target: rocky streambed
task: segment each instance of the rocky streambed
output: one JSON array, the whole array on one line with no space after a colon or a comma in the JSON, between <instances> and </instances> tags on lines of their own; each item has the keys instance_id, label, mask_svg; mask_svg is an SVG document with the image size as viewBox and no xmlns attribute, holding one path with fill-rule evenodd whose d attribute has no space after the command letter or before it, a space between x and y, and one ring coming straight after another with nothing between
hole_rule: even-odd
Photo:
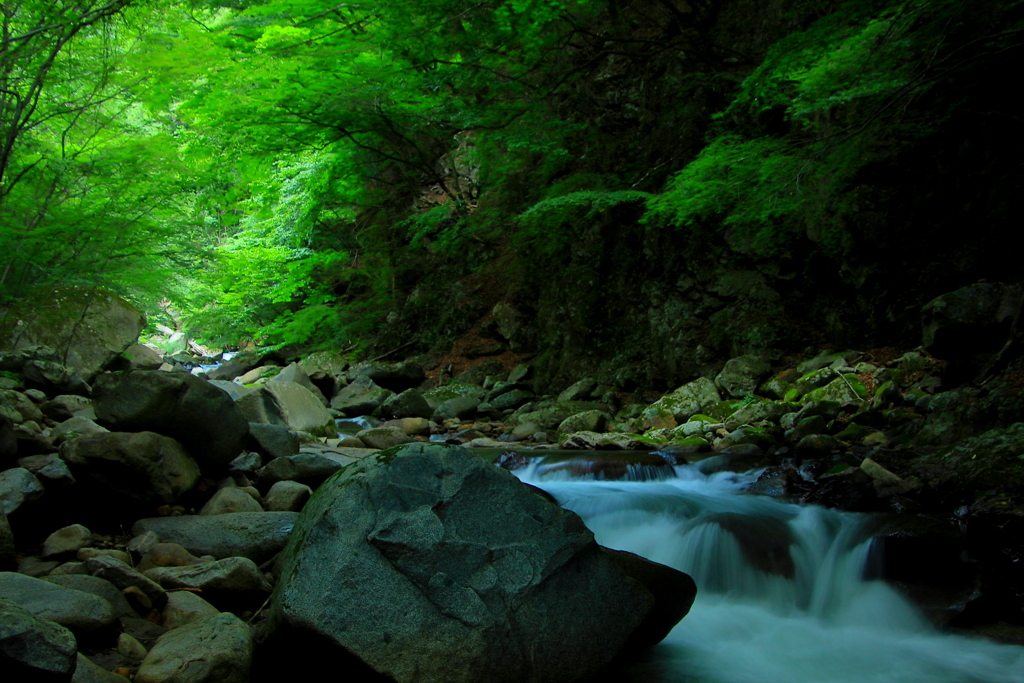
<instances>
[{"instance_id":1,"label":"rocky streambed","mask_svg":"<svg viewBox=\"0 0 1024 683\"><path fill-rule=\"evenodd\" d=\"M921 349L827 350L768 363L758 356L735 357L715 372L655 397L584 378L554 396L535 393L529 364L509 368L485 361L438 386L424 361L350 364L334 353L313 354L292 364L251 352L217 365L134 346L100 371L82 374L45 346L4 353L0 426L0 601L4 663L41 680L276 681L302 662L345 668L365 680L585 680L638 657L672 630L694 602L694 582L681 571L599 546L578 517L511 474L548 489L568 480L598 483L678 480L681 470L711 477L743 473L740 496L874 514L857 532L872 543L871 571L943 628L1021 644L1024 603L1020 491L1024 485L1024 424L1019 423L1022 368L1009 362L980 385L954 385L945 364ZM707 523L738 540L749 564L770 574L792 564L791 550L755 540L777 532L718 514Z\"/></svg>"}]
</instances>

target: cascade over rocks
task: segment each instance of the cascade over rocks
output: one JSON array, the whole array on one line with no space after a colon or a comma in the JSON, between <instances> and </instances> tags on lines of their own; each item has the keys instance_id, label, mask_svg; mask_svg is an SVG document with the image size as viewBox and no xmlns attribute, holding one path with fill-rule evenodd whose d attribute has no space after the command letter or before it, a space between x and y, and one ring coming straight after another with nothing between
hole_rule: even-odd
<instances>
[{"instance_id":1,"label":"cascade over rocks","mask_svg":"<svg viewBox=\"0 0 1024 683\"><path fill-rule=\"evenodd\" d=\"M94 389L94 407L98 422L113 431L150 431L174 438L182 444L202 467L215 471L226 467L228 463L242 452L249 423L229 395L205 381L182 372L134 371L104 374L97 378Z\"/></svg>"},{"instance_id":2,"label":"cascade over rocks","mask_svg":"<svg viewBox=\"0 0 1024 683\"><path fill-rule=\"evenodd\" d=\"M413 444L383 452L337 474L322 486L305 507L284 556L283 567L260 653L266 660L256 670L300 656L308 661L341 663L357 675L360 663L396 682L515 681L577 681L595 673L620 650L654 607L654 597L603 554L577 516L542 499L504 470L488 464L460 447Z\"/></svg>"}]
</instances>

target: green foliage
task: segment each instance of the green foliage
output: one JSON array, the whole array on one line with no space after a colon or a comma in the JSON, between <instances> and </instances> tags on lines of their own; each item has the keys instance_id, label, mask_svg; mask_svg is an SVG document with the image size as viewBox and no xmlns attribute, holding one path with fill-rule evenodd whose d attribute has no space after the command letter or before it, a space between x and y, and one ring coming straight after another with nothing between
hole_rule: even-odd
<instances>
[{"instance_id":1,"label":"green foliage","mask_svg":"<svg viewBox=\"0 0 1024 683\"><path fill-rule=\"evenodd\" d=\"M804 231L823 251L836 257L843 249L846 228L842 216L851 210L850 192L858 175L867 165L936 130L947 113L933 110L918 112L912 105L936 85L999 44L1011 44L1024 29L1000 30L1001 12L970 11L962 1L860 0L842 4L838 10L775 44L763 62L743 82L734 100L720 113L707 145L693 161L673 176L662 194L648 202L647 225L716 225L743 238L750 252L772 256Z\"/></svg>"},{"instance_id":2,"label":"green foliage","mask_svg":"<svg viewBox=\"0 0 1024 683\"><path fill-rule=\"evenodd\" d=\"M767 137L750 140L736 135L722 135L711 142L694 161L673 177L664 193L649 200L647 223L660 220L679 227L691 227L703 221L717 220L726 226L736 225L747 231L748 236L756 242L762 251L771 251L772 242L778 238L777 222L801 208L805 200L800 183L800 176L812 167L813 162L800 158L785 141Z\"/></svg>"}]
</instances>

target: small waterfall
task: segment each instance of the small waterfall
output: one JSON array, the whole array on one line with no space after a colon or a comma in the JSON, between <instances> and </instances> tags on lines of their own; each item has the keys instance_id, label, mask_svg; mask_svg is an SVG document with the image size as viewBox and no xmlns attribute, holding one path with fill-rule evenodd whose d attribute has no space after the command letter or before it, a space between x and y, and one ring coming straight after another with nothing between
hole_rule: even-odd
<instances>
[{"instance_id":1,"label":"small waterfall","mask_svg":"<svg viewBox=\"0 0 1024 683\"><path fill-rule=\"evenodd\" d=\"M517 472L521 479L549 491L563 506L578 513L603 545L636 553L691 574L700 588L692 611L652 653L650 660L636 666L624 681L677 683L1024 683L1024 648L943 633L934 629L908 600L883 581L865 579L871 541L866 515L786 503L770 498L741 494L758 473L719 472L707 476L692 466L675 467L675 477L641 481L570 480L568 476L548 477L534 464Z\"/></svg>"}]
</instances>

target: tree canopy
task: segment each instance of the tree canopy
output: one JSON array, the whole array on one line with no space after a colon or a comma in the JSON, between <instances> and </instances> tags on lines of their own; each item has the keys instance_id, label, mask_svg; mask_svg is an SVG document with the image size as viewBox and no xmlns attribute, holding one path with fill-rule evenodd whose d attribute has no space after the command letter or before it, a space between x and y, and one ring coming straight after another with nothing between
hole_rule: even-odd
<instances>
[{"instance_id":1,"label":"tree canopy","mask_svg":"<svg viewBox=\"0 0 1024 683\"><path fill-rule=\"evenodd\" d=\"M723 0L533 0L336 2L328 0L4 0L0 62L0 305L70 285L113 289L152 309L159 298L173 300L192 334L211 343L358 344L414 284L431 258L456 255L478 242L555 254L578 224L622 204L640 208L649 231L713 226L742 233L748 250L769 255L805 231L828 254L843 250L843 209L859 174L879 157L932 133L960 104L936 90L1020 44L1020 2L881 0L795 4L780 42L764 41L755 31L731 40L720 26L731 5Z\"/></svg>"}]
</instances>

